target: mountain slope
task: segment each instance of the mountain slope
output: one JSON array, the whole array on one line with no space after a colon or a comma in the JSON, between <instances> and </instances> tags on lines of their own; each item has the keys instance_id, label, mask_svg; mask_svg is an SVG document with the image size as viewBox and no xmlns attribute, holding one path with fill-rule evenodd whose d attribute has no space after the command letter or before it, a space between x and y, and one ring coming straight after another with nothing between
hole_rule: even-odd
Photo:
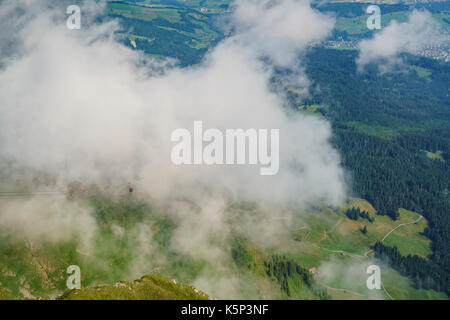
<instances>
[{"instance_id":1,"label":"mountain slope","mask_svg":"<svg viewBox=\"0 0 450 320\"><path fill-rule=\"evenodd\" d=\"M6 291L5 289L1 288L0 289L0 300L16 300L16 297Z\"/></svg>"},{"instance_id":2,"label":"mountain slope","mask_svg":"<svg viewBox=\"0 0 450 320\"><path fill-rule=\"evenodd\" d=\"M132 282L120 281L113 286L107 285L88 288L75 289L65 292L62 296L57 299L61 300L206 300L211 299L208 295L190 286L182 284L177 284L176 281L152 275L148 275Z\"/></svg>"}]
</instances>

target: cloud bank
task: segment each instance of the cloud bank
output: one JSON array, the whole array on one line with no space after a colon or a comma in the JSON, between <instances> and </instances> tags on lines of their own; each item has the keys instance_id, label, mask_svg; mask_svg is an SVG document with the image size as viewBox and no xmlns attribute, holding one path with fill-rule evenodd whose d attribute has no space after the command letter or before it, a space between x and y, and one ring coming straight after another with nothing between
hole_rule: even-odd
<instances>
[{"instance_id":1,"label":"cloud bank","mask_svg":"<svg viewBox=\"0 0 450 320\"><path fill-rule=\"evenodd\" d=\"M200 65L188 69L177 68L167 69L164 75L148 77L141 63L142 57L115 41L113 35L116 27L114 23L92 27L79 33L67 30L64 25L55 24L51 11L38 14L18 31L25 53L19 58L11 60L0 75L1 117L0 137L3 153L28 166L52 171L63 177L92 180L105 176L115 175L120 179L139 176L143 187L151 193L163 196L171 192L174 185L189 184L195 181L209 184L213 176L216 184L262 199L284 200L301 198L304 202L322 200L336 204L343 198L343 188L338 154L329 145L330 129L327 122L305 117L287 118L282 109L284 101L268 89L268 79L271 75L259 58L267 56L284 64L283 54L290 56L304 48L308 41L323 37L331 29L331 24L324 24L320 32L310 33L307 26L320 15L304 3L288 0L268 8L266 0L258 5L238 2L236 21L243 21L246 15L257 25L224 41L211 51ZM269 179L258 177L256 168L244 167L212 167L174 166L170 160L171 141L170 134L176 128L191 128L195 119L203 120L205 126L217 128L279 128L281 132L281 154L282 168L279 175ZM291 26L295 12L308 18ZM266 33L271 44L267 49L261 51L261 44ZM284 46L276 46L275 40Z\"/></svg>"},{"instance_id":2,"label":"cloud bank","mask_svg":"<svg viewBox=\"0 0 450 320\"><path fill-rule=\"evenodd\" d=\"M372 62L380 62L384 63L386 68L402 61L398 55L404 52L414 54L419 50L427 46L439 44L443 41L441 36L440 25L432 16L428 11L423 11L413 10L409 16L407 22L399 23L394 20L388 26L384 28L371 39L362 40L359 45L360 52L357 63L359 69Z\"/></svg>"},{"instance_id":3,"label":"cloud bank","mask_svg":"<svg viewBox=\"0 0 450 320\"><path fill-rule=\"evenodd\" d=\"M279 215L290 204L302 209L319 202L336 206L346 197L346 187L338 153L330 144L331 130L328 122L311 117L287 115L283 108L287 102L270 88L271 66L289 66L311 41L323 39L332 29L334 20L310 8L308 1L237 1L232 19L236 32L210 50L199 65L181 68L145 56L124 46L117 40L116 33L120 26L114 21L102 24L93 24L78 31L68 30L65 26L64 10L43 5L43 1L2 1L0 12L8 20L10 10L21 10L21 23L13 24L9 34L13 35L16 51L5 53L0 74L0 155L23 167L45 172L54 177L59 188L74 180L81 181L86 185L94 183L104 190L127 181L133 181L138 191L160 204L177 223L172 245L174 249L194 257L209 260L217 266L226 265L229 256L224 248L228 235L236 228L263 241L275 241L285 224L271 223L269 228L265 219ZM176 166L171 161L171 133L178 128L192 129L194 120L202 120L205 127L218 129L251 128L280 129L280 170L276 176L260 176L258 166ZM262 215L257 219L243 219L240 226L230 225L228 217L230 203L243 200L258 203ZM59 221L50 219L48 233ZM225 274L221 281L216 274L215 283L227 282ZM46 211L45 207L37 206L36 210ZM33 220L35 216L28 212L28 219ZM2 29L2 39L9 38ZM266 229L265 237L258 233Z\"/></svg>"}]
</instances>

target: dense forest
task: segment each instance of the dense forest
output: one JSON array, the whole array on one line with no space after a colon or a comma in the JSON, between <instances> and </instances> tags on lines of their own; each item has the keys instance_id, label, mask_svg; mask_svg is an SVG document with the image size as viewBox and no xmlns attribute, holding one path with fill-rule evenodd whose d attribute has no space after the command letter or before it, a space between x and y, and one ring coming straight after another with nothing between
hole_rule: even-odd
<instances>
[{"instance_id":1,"label":"dense forest","mask_svg":"<svg viewBox=\"0 0 450 320\"><path fill-rule=\"evenodd\" d=\"M311 292L318 298L322 300L326 300L331 298L327 293L326 289L317 283L313 276L313 274L293 260L280 255L271 255L262 261L265 276L274 281L279 285L282 292L283 292L290 298L293 294L293 283L304 283ZM246 241L241 238L235 238L232 243L231 252L231 256L235 264L240 268L255 272L258 267L253 257L248 251L246 247Z\"/></svg>"},{"instance_id":2,"label":"dense forest","mask_svg":"<svg viewBox=\"0 0 450 320\"><path fill-rule=\"evenodd\" d=\"M323 107L316 110L332 122L334 134L333 144L339 149L344 167L352 174L351 184L355 195L365 198L376 207L377 214L390 216L394 220L398 218L398 209L403 208L420 213L428 220L429 225L424 234L432 240L432 253L429 260L444 274L450 274L449 234L450 226L450 103L448 87L450 80L450 66L433 60L408 56L403 57L406 62L403 68L386 74L380 74L372 65L366 72L357 72L355 62L357 52L316 49L308 55L307 72L319 90L314 91L306 104L319 104ZM448 290L448 279L440 276L431 278L437 282L432 286L444 291ZM420 77L412 67L425 69L431 74L427 77ZM427 156L427 152L441 155L434 158ZM393 267L399 267L400 263L394 263ZM421 274L414 271L414 277ZM290 97L294 102L296 97Z\"/></svg>"},{"instance_id":3,"label":"dense forest","mask_svg":"<svg viewBox=\"0 0 450 320\"><path fill-rule=\"evenodd\" d=\"M355 207L348 209L345 212L346 216L350 219L354 220L358 220L360 217L367 220L372 223L374 220L374 218L370 216L370 214L366 211L363 210L362 212L359 207L357 208L353 208Z\"/></svg>"},{"instance_id":4,"label":"dense forest","mask_svg":"<svg viewBox=\"0 0 450 320\"><path fill-rule=\"evenodd\" d=\"M277 255L272 255L268 261L264 261L264 264L266 271L267 276L275 278L280 285L282 290L289 296L291 295L291 291L289 281L289 279L294 279L298 277L302 280L319 299L324 300L332 299L327 293L326 289L318 285L314 279L312 274L307 270L303 268L294 261L285 257Z\"/></svg>"},{"instance_id":5,"label":"dense forest","mask_svg":"<svg viewBox=\"0 0 450 320\"><path fill-rule=\"evenodd\" d=\"M418 289L432 289L438 291L443 291L450 295L450 286L448 274L433 262L414 255L402 256L398 251L396 247L391 247L385 246L378 241L374 246L375 256L396 269L402 274L410 277L414 282L415 287Z\"/></svg>"}]
</instances>

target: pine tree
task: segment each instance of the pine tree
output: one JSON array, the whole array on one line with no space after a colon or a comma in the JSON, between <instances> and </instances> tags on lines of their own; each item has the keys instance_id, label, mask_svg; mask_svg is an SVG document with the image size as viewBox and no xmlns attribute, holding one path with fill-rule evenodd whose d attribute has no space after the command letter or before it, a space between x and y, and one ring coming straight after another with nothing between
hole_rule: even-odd
<instances>
[{"instance_id":1,"label":"pine tree","mask_svg":"<svg viewBox=\"0 0 450 320\"><path fill-rule=\"evenodd\" d=\"M367 228L365 225L361 230L362 233L365 234L367 233Z\"/></svg>"}]
</instances>

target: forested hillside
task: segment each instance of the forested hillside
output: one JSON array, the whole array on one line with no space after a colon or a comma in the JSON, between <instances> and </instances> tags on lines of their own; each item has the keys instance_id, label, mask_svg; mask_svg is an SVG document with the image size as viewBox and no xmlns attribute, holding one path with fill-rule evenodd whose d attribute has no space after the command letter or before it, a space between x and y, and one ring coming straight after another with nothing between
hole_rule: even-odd
<instances>
[{"instance_id":1,"label":"forested hillside","mask_svg":"<svg viewBox=\"0 0 450 320\"><path fill-rule=\"evenodd\" d=\"M324 106L315 110L333 122L334 142L340 152L344 166L351 172L353 192L357 195L366 199L373 204L379 215L388 215L393 219L397 219L399 207L420 213L429 220L429 225L424 234L431 239L433 253L430 258L432 262L421 264L422 272L437 265L441 268L443 275L439 276L440 290L448 290L448 276L450 272L450 238L448 232L450 228L449 184L450 180L450 106L448 86L450 82L450 65L423 58L405 57L407 63L395 71L381 75L373 65L368 71L361 73L356 71L355 59L358 52L316 49L308 56L307 73L313 79L317 89L306 104L318 104ZM418 68L428 71L425 77L417 72Z\"/></svg>"}]
</instances>

